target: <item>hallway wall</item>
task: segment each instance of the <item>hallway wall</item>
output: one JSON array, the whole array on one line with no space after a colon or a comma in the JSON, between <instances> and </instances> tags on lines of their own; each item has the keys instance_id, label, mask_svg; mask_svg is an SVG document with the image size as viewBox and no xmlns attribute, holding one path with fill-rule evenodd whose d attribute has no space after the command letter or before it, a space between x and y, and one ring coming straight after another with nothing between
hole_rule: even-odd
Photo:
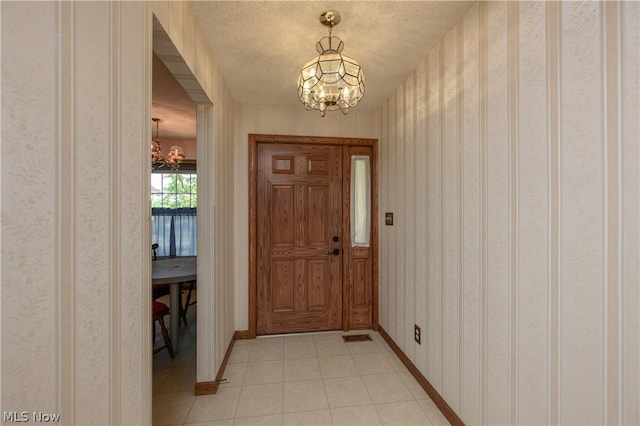
<instances>
[{"instance_id":1,"label":"hallway wall","mask_svg":"<svg viewBox=\"0 0 640 426\"><path fill-rule=\"evenodd\" d=\"M151 136L151 67L154 13L195 78L191 88L199 87L215 105L216 123L233 122L233 100L197 27L189 2L2 2L2 150L1 154L2 190L2 321L2 411L60 413L62 424L103 425L151 423L151 289L149 143ZM219 232L208 234L209 247L216 247L215 276L199 277L199 298L210 294L210 314L215 316L215 341L202 341L208 351L216 351L208 366L214 377L233 332L233 262L227 253L233 253L231 229L220 224L231 221L232 194L229 175L233 175L233 124L225 124L208 130L208 164L218 178L209 180L210 206L221 205L215 217Z\"/></svg>"},{"instance_id":2,"label":"hallway wall","mask_svg":"<svg viewBox=\"0 0 640 426\"><path fill-rule=\"evenodd\" d=\"M476 4L395 93L383 109L380 149L380 224L386 212L395 212L395 226L380 226L380 323L466 424L636 424L640 423L639 362L638 186L640 161L638 147L640 5L635 2L490 2ZM413 342L414 323L422 328L422 345Z\"/></svg>"}]
</instances>

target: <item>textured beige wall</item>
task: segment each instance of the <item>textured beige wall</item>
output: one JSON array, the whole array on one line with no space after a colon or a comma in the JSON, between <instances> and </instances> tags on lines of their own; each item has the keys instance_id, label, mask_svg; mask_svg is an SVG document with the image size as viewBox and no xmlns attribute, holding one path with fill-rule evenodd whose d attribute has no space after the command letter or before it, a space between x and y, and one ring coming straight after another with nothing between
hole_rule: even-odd
<instances>
[{"instance_id":1,"label":"textured beige wall","mask_svg":"<svg viewBox=\"0 0 640 426\"><path fill-rule=\"evenodd\" d=\"M1 354L2 410L61 413L63 424L151 424L150 272L149 240L149 152L151 105L151 56L154 13L198 82L214 107L198 107L202 116L210 115L212 125L202 131L208 171L213 175L204 198L210 200L206 223L210 261L198 286L207 311L203 341L208 359L198 361L199 378L212 379L233 332L233 262L218 253L232 253L232 234L221 223L232 223L232 207L221 207L214 217L215 204L233 206L229 174L233 175L233 125L220 123L233 121L233 101L198 30L188 2L5 2L1 3L2 57L2 224Z\"/></svg>"},{"instance_id":2,"label":"textured beige wall","mask_svg":"<svg viewBox=\"0 0 640 426\"><path fill-rule=\"evenodd\" d=\"M637 2L589 2L489 2L475 5L405 82L383 108L380 159L380 213L395 212L396 226L381 226L380 283L380 322L466 424L639 424L639 362L638 185L639 177L638 127L640 6ZM413 324L423 328L423 345L413 341Z\"/></svg>"},{"instance_id":3,"label":"textured beige wall","mask_svg":"<svg viewBox=\"0 0 640 426\"><path fill-rule=\"evenodd\" d=\"M50 35L57 31L57 6L52 3L32 9L21 3L2 3L2 145L1 149L2 217L1 230L2 234L2 309L1 313L2 341L1 371L2 383L2 410L24 411L40 408L44 411L57 412L59 408L57 399L58 357L57 349L58 329L56 321L57 299L68 293L57 275L68 271L59 271L56 252L60 250L55 235L60 220L57 201L58 171L53 161L62 142L53 132L57 126L58 101L54 73L57 58L58 40ZM40 53L27 58L21 58L22 49ZM28 12L30 19L22 24L16 17L24 17ZM23 176L29 171L28 181Z\"/></svg>"},{"instance_id":4,"label":"textured beige wall","mask_svg":"<svg viewBox=\"0 0 640 426\"><path fill-rule=\"evenodd\" d=\"M64 424L96 424L141 423L150 413L150 383L150 329L145 319L150 319L149 304L143 304L144 282L149 281L148 238L148 206L143 195L148 187L147 149L140 141L148 139L145 113L148 109L144 51L151 34L144 3L2 3L2 410L60 412Z\"/></svg>"}]
</instances>

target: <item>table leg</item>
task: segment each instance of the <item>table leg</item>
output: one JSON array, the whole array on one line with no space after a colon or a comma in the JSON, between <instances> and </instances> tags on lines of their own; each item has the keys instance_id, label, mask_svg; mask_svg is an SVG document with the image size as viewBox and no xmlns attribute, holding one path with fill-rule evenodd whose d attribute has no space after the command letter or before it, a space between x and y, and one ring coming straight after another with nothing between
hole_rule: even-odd
<instances>
[{"instance_id":1,"label":"table leg","mask_svg":"<svg viewBox=\"0 0 640 426\"><path fill-rule=\"evenodd\" d=\"M174 351L176 354L179 350L179 341L178 332L180 316L180 283L170 283L170 327L171 339Z\"/></svg>"}]
</instances>

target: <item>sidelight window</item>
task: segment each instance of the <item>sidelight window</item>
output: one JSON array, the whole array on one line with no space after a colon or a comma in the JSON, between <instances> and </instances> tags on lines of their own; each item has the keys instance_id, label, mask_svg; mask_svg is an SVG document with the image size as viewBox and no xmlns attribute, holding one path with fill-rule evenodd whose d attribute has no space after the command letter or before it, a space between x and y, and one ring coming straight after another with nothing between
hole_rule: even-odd
<instances>
[{"instance_id":1,"label":"sidelight window","mask_svg":"<svg viewBox=\"0 0 640 426\"><path fill-rule=\"evenodd\" d=\"M350 203L351 209L351 244L355 247L369 247L370 243L371 203L371 183L370 160L369 156L363 155L353 155L351 159Z\"/></svg>"}]
</instances>

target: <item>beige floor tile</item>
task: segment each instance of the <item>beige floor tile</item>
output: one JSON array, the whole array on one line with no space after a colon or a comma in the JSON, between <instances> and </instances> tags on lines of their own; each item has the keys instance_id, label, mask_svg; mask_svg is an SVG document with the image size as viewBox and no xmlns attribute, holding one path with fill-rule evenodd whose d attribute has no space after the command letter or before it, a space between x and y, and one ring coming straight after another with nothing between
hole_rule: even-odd
<instances>
[{"instance_id":1,"label":"beige floor tile","mask_svg":"<svg viewBox=\"0 0 640 426\"><path fill-rule=\"evenodd\" d=\"M172 370L169 368L158 369L154 368L153 373L152 379L153 385L153 394L157 393L161 388L164 383L170 374Z\"/></svg>"},{"instance_id":2,"label":"beige floor tile","mask_svg":"<svg viewBox=\"0 0 640 426\"><path fill-rule=\"evenodd\" d=\"M294 334L288 335L283 337L284 344L298 342L305 342L310 343L314 341L314 333L310 333L306 334Z\"/></svg>"},{"instance_id":3,"label":"beige floor tile","mask_svg":"<svg viewBox=\"0 0 640 426\"><path fill-rule=\"evenodd\" d=\"M252 340L240 340L235 343L223 377L229 380L221 385L216 395L194 397L192 393L195 380L195 341L189 337L189 327L195 326L195 316L188 326L180 329L184 337L179 355L173 359L162 352L154 356L153 389L154 424L201 426L254 424L275 425L311 425L448 424L446 419L378 333L368 330L374 341L345 343L342 334L361 334L362 330L345 333L340 331L259 338Z\"/></svg>"},{"instance_id":4,"label":"beige floor tile","mask_svg":"<svg viewBox=\"0 0 640 426\"><path fill-rule=\"evenodd\" d=\"M283 383L271 384L249 385L243 386L240 396L236 413L236 417L245 417L269 415L282 413L283 401Z\"/></svg>"},{"instance_id":5,"label":"beige floor tile","mask_svg":"<svg viewBox=\"0 0 640 426\"><path fill-rule=\"evenodd\" d=\"M382 352L379 346L376 342L372 341L366 341L364 342L350 342L346 344L348 351L352 354L375 353L380 353Z\"/></svg>"},{"instance_id":6,"label":"beige floor tile","mask_svg":"<svg viewBox=\"0 0 640 426\"><path fill-rule=\"evenodd\" d=\"M395 371L400 373L404 372L408 372L408 370L404 364L400 360L395 353L391 352L384 352L385 355Z\"/></svg>"},{"instance_id":7,"label":"beige floor tile","mask_svg":"<svg viewBox=\"0 0 640 426\"><path fill-rule=\"evenodd\" d=\"M156 393L179 392L185 391L186 392L191 391L192 393L196 379L196 372L195 367L184 367L178 368L171 369L171 371L158 389Z\"/></svg>"},{"instance_id":8,"label":"beige floor tile","mask_svg":"<svg viewBox=\"0 0 640 426\"><path fill-rule=\"evenodd\" d=\"M235 340L234 342L234 346L233 348L235 349L239 347L251 346L253 344L254 340L255 339L241 339L239 340Z\"/></svg>"},{"instance_id":9,"label":"beige floor tile","mask_svg":"<svg viewBox=\"0 0 640 426\"><path fill-rule=\"evenodd\" d=\"M349 355L336 355L334 356L320 357L319 360L321 373L323 378L347 377L352 376L358 376L359 372L352 357Z\"/></svg>"},{"instance_id":10,"label":"beige floor tile","mask_svg":"<svg viewBox=\"0 0 640 426\"><path fill-rule=\"evenodd\" d=\"M293 413L284 413L283 426L327 426L332 425L331 415L329 409L321 410Z\"/></svg>"},{"instance_id":11,"label":"beige floor tile","mask_svg":"<svg viewBox=\"0 0 640 426\"><path fill-rule=\"evenodd\" d=\"M174 359L171 358L166 350L165 350L153 355L153 365L154 369L170 369L174 367Z\"/></svg>"},{"instance_id":12,"label":"beige floor tile","mask_svg":"<svg viewBox=\"0 0 640 426\"><path fill-rule=\"evenodd\" d=\"M341 337L343 333L342 331L328 331L324 332L313 333L313 338L315 342L322 341L332 340L335 341L342 341L342 337Z\"/></svg>"},{"instance_id":13,"label":"beige floor tile","mask_svg":"<svg viewBox=\"0 0 640 426\"><path fill-rule=\"evenodd\" d=\"M387 358L384 353L376 353L374 354L363 354L353 355L354 361L358 370L361 375L376 374L395 372L395 370Z\"/></svg>"},{"instance_id":14,"label":"beige floor tile","mask_svg":"<svg viewBox=\"0 0 640 426\"><path fill-rule=\"evenodd\" d=\"M368 426L381 425L382 423L374 407L370 405L366 406L359 406L339 408L332 408L331 412L333 424L337 426L359 426L357 425Z\"/></svg>"},{"instance_id":15,"label":"beige floor tile","mask_svg":"<svg viewBox=\"0 0 640 426\"><path fill-rule=\"evenodd\" d=\"M425 391L416 380L411 373L407 372L398 373L401 379L407 388L411 393L415 399L429 399L429 397Z\"/></svg>"},{"instance_id":16,"label":"beige floor tile","mask_svg":"<svg viewBox=\"0 0 640 426\"><path fill-rule=\"evenodd\" d=\"M321 378L320 368L318 358L303 358L299 359L284 359L284 382L296 381L312 380Z\"/></svg>"},{"instance_id":17,"label":"beige floor tile","mask_svg":"<svg viewBox=\"0 0 640 426\"><path fill-rule=\"evenodd\" d=\"M432 400L428 399L429 400L422 401L418 401L418 402L421 407L425 412L427 415L431 415L431 413L436 412L440 412L439 408L438 408Z\"/></svg>"},{"instance_id":18,"label":"beige floor tile","mask_svg":"<svg viewBox=\"0 0 640 426\"><path fill-rule=\"evenodd\" d=\"M432 414L434 415L428 416L431 421L433 425L440 426L448 426L451 424L441 412L437 412Z\"/></svg>"},{"instance_id":19,"label":"beige floor tile","mask_svg":"<svg viewBox=\"0 0 640 426\"><path fill-rule=\"evenodd\" d=\"M270 344L283 344L284 340L284 336L260 336L253 340L253 345Z\"/></svg>"},{"instance_id":20,"label":"beige floor tile","mask_svg":"<svg viewBox=\"0 0 640 426\"><path fill-rule=\"evenodd\" d=\"M375 407L377 412L384 425L430 425L432 424L429 418L420 407L416 401L393 402L395 403L376 404Z\"/></svg>"},{"instance_id":21,"label":"beige floor tile","mask_svg":"<svg viewBox=\"0 0 640 426\"><path fill-rule=\"evenodd\" d=\"M434 425L450 425L450 423L431 399L426 399L424 400L418 400L417 402L418 404L429 418Z\"/></svg>"},{"instance_id":22,"label":"beige floor tile","mask_svg":"<svg viewBox=\"0 0 640 426\"><path fill-rule=\"evenodd\" d=\"M341 340L328 339L319 341L315 341L316 350L319 357L331 356L336 355L345 355L349 354L346 344Z\"/></svg>"},{"instance_id":23,"label":"beige floor tile","mask_svg":"<svg viewBox=\"0 0 640 426\"><path fill-rule=\"evenodd\" d=\"M371 335L372 338L378 345L383 352L388 352L392 351L391 347L387 344L383 337L378 333L373 332Z\"/></svg>"},{"instance_id":24,"label":"beige floor tile","mask_svg":"<svg viewBox=\"0 0 640 426\"><path fill-rule=\"evenodd\" d=\"M177 355L180 355L174 358L172 366L174 368L185 367L189 367L196 368L197 356L197 349L195 345L191 345L187 347L183 347L181 343L181 345Z\"/></svg>"},{"instance_id":25,"label":"beige floor tile","mask_svg":"<svg viewBox=\"0 0 640 426\"><path fill-rule=\"evenodd\" d=\"M224 372L223 379L227 379L225 382L221 383L221 386L241 386L243 385L248 363L239 363L237 364L227 364Z\"/></svg>"},{"instance_id":26,"label":"beige floor tile","mask_svg":"<svg viewBox=\"0 0 640 426\"><path fill-rule=\"evenodd\" d=\"M272 360L279 360L283 359L283 344L281 340L280 341L264 343L254 343L251 348L251 352L249 356L249 362Z\"/></svg>"},{"instance_id":27,"label":"beige floor tile","mask_svg":"<svg viewBox=\"0 0 640 426\"><path fill-rule=\"evenodd\" d=\"M252 346L251 345L235 347L235 344L227 364L242 363L248 363Z\"/></svg>"},{"instance_id":28,"label":"beige floor tile","mask_svg":"<svg viewBox=\"0 0 640 426\"><path fill-rule=\"evenodd\" d=\"M310 380L312 381L284 382L284 412L286 413L317 410L328 408L327 396L325 390L322 380Z\"/></svg>"},{"instance_id":29,"label":"beige floor tile","mask_svg":"<svg viewBox=\"0 0 640 426\"><path fill-rule=\"evenodd\" d=\"M241 387L229 387L225 388L220 388L216 394L196 397L185 423L192 423L233 418L235 413L241 391Z\"/></svg>"},{"instance_id":30,"label":"beige floor tile","mask_svg":"<svg viewBox=\"0 0 640 426\"><path fill-rule=\"evenodd\" d=\"M234 421L234 425L255 425L274 426L278 426L282 425L283 419L283 414L276 414L274 415L259 416L236 418Z\"/></svg>"},{"instance_id":31,"label":"beige floor tile","mask_svg":"<svg viewBox=\"0 0 640 426\"><path fill-rule=\"evenodd\" d=\"M170 425L183 424L185 421L195 399L195 396L190 392L174 392L172 393L163 393L154 395L152 403L153 405L153 425Z\"/></svg>"},{"instance_id":32,"label":"beige floor tile","mask_svg":"<svg viewBox=\"0 0 640 426\"><path fill-rule=\"evenodd\" d=\"M374 375L367 375L362 377L371 398L374 404L380 403L406 401L413 400L413 396L405 386L398 373L386 373L388 374Z\"/></svg>"},{"instance_id":33,"label":"beige floor tile","mask_svg":"<svg viewBox=\"0 0 640 426\"><path fill-rule=\"evenodd\" d=\"M378 345L382 352L392 352L394 351L390 348L386 342L376 342L377 346Z\"/></svg>"},{"instance_id":34,"label":"beige floor tile","mask_svg":"<svg viewBox=\"0 0 640 426\"><path fill-rule=\"evenodd\" d=\"M301 341L291 341L285 340L284 345L284 359L308 358L312 358L317 356L316 349L312 339L311 340Z\"/></svg>"},{"instance_id":35,"label":"beige floor tile","mask_svg":"<svg viewBox=\"0 0 640 426\"><path fill-rule=\"evenodd\" d=\"M260 361L248 363L244 379L244 385L275 383L282 382L283 380L283 360L274 360L272 361Z\"/></svg>"},{"instance_id":36,"label":"beige floor tile","mask_svg":"<svg viewBox=\"0 0 640 426\"><path fill-rule=\"evenodd\" d=\"M361 377L358 376L354 377L349 377L326 379L324 381L330 408L332 408L362 405L370 405L372 402Z\"/></svg>"}]
</instances>

